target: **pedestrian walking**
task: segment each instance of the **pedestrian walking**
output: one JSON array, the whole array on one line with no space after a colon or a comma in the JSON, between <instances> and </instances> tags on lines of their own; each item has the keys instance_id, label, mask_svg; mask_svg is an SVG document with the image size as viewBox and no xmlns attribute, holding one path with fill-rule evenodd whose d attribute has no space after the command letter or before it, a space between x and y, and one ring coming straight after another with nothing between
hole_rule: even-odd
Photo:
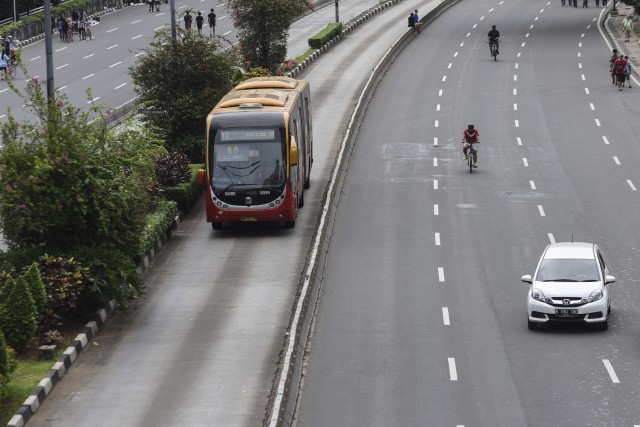
<instances>
[{"instance_id":1,"label":"pedestrian walking","mask_svg":"<svg viewBox=\"0 0 640 427\"><path fill-rule=\"evenodd\" d=\"M411 31L415 31L415 25L414 14L412 11L410 15L408 18L408 27L409 27L413 30Z\"/></svg>"},{"instance_id":2,"label":"pedestrian walking","mask_svg":"<svg viewBox=\"0 0 640 427\"><path fill-rule=\"evenodd\" d=\"M189 34L190 32L191 34L192 22L192 15L191 15L189 10L188 9L184 17L185 28Z\"/></svg>"},{"instance_id":3,"label":"pedestrian walking","mask_svg":"<svg viewBox=\"0 0 640 427\"><path fill-rule=\"evenodd\" d=\"M584 8L588 8L588 0L583 0L583 4L582 7Z\"/></svg>"},{"instance_id":4,"label":"pedestrian walking","mask_svg":"<svg viewBox=\"0 0 640 427\"><path fill-rule=\"evenodd\" d=\"M630 80L631 78L631 61L630 61L628 56L626 54L624 58L626 63L625 68L625 81L627 82L628 86L628 88L631 88Z\"/></svg>"},{"instance_id":5,"label":"pedestrian walking","mask_svg":"<svg viewBox=\"0 0 640 427\"><path fill-rule=\"evenodd\" d=\"M626 15L628 16L624 18L622 22L622 30L624 31L625 35L625 42L629 42L630 41L630 37L633 26L633 19L631 15Z\"/></svg>"},{"instance_id":6,"label":"pedestrian walking","mask_svg":"<svg viewBox=\"0 0 640 427\"><path fill-rule=\"evenodd\" d=\"M149 8L149 12L153 12L154 6L154 0L148 0Z\"/></svg>"},{"instance_id":7,"label":"pedestrian walking","mask_svg":"<svg viewBox=\"0 0 640 427\"><path fill-rule=\"evenodd\" d=\"M623 89L625 79L626 69L626 62L622 54L615 61L613 66L616 77L617 86L619 91L622 91Z\"/></svg>"},{"instance_id":8,"label":"pedestrian walking","mask_svg":"<svg viewBox=\"0 0 640 427\"><path fill-rule=\"evenodd\" d=\"M566 1L565 0L561 0L561 4L564 8Z\"/></svg>"},{"instance_id":9,"label":"pedestrian walking","mask_svg":"<svg viewBox=\"0 0 640 427\"><path fill-rule=\"evenodd\" d=\"M215 35L216 17L216 15L213 8L211 8L211 12L208 15L208 21L210 32L210 36L211 36Z\"/></svg>"},{"instance_id":10,"label":"pedestrian walking","mask_svg":"<svg viewBox=\"0 0 640 427\"><path fill-rule=\"evenodd\" d=\"M204 19L200 11L197 14L196 19L195 17L196 21L197 30L199 35L202 35L202 30Z\"/></svg>"},{"instance_id":11,"label":"pedestrian walking","mask_svg":"<svg viewBox=\"0 0 640 427\"><path fill-rule=\"evenodd\" d=\"M608 2L608 0L602 0L603 7L606 7Z\"/></svg>"},{"instance_id":12,"label":"pedestrian walking","mask_svg":"<svg viewBox=\"0 0 640 427\"><path fill-rule=\"evenodd\" d=\"M618 52L616 48L615 47L612 51L612 54L609 60L610 66L610 72L612 79L612 84L615 84L615 75L613 65L616 60L618 57Z\"/></svg>"},{"instance_id":13,"label":"pedestrian walking","mask_svg":"<svg viewBox=\"0 0 640 427\"><path fill-rule=\"evenodd\" d=\"M573 0L574 9L575 8L577 8L578 0Z\"/></svg>"},{"instance_id":14,"label":"pedestrian walking","mask_svg":"<svg viewBox=\"0 0 640 427\"><path fill-rule=\"evenodd\" d=\"M599 1L601 0L595 0L596 7L599 7Z\"/></svg>"}]
</instances>

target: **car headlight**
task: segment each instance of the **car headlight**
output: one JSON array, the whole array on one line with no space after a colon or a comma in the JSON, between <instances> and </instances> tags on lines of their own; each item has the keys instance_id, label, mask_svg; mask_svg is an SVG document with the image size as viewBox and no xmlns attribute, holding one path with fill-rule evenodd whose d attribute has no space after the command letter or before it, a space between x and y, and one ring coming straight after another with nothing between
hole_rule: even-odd
<instances>
[{"instance_id":1,"label":"car headlight","mask_svg":"<svg viewBox=\"0 0 640 427\"><path fill-rule=\"evenodd\" d=\"M597 289L593 291L592 291L588 298L588 302L594 302L599 300L603 297L603 293L601 289Z\"/></svg>"},{"instance_id":2,"label":"car headlight","mask_svg":"<svg viewBox=\"0 0 640 427\"><path fill-rule=\"evenodd\" d=\"M531 297L535 300L542 302L545 302L545 296L542 291L536 288L533 288L531 292Z\"/></svg>"}]
</instances>

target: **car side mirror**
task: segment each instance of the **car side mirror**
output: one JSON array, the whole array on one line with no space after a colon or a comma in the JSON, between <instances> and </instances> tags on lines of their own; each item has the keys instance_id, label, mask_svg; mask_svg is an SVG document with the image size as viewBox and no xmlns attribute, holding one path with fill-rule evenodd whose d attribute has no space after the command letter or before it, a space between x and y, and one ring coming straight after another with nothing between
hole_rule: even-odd
<instances>
[{"instance_id":1,"label":"car side mirror","mask_svg":"<svg viewBox=\"0 0 640 427\"><path fill-rule=\"evenodd\" d=\"M532 279L531 275L524 275L523 277L522 275L521 281L527 283L532 284Z\"/></svg>"},{"instance_id":2,"label":"car side mirror","mask_svg":"<svg viewBox=\"0 0 640 427\"><path fill-rule=\"evenodd\" d=\"M610 275L606 275L605 278L605 284L615 283L616 279L614 276Z\"/></svg>"}]
</instances>

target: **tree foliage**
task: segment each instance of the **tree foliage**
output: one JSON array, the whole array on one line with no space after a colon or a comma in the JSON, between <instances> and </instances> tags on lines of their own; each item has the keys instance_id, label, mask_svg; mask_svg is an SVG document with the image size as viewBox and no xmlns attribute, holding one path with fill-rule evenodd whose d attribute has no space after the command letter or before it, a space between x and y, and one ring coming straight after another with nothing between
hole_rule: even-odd
<instances>
[{"instance_id":1,"label":"tree foliage","mask_svg":"<svg viewBox=\"0 0 640 427\"><path fill-rule=\"evenodd\" d=\"M32 297L33 297L36 308L36 312L38 313L38 318L40 318L45 309L47 301L47 296L45 288L42 281L38 264L34 262L21 277L25 280L29 288Z\"/></svg>"},{"instance_id":2,"label":"tree foliage","mask_svg":"<svg viewBox=\"0 0 640 427\"><path fill-rule=\"evenodd\" d=\"M5 239L11 248L40 246L54 253L64 253L78 246L93 243L129 254L137 247L140 234L144 227L150 206L146 186L154 180L154 158L163 152L162 142L152 131L130 130L115 134L104 127L90 124L92 114L98 111L96 107L85 113L67 103L63 96L54 103L46 100L42 84L33 78L26 87L27 101L39 122L18 123L10 114L8 121L0 124L0 130L5 147L0 153L0 220Z\"/></svg>"},{"instance_id":3,"label":"tree foliage","mask_svg":"<svg viewBox=\"0 0 640 427\"><path fill-rule=\"evenodd\" d=\"M186 36L174 46L168 29L157 33L155 38L129 71L135 85L135 89L141 99L149 108L166 112L162 115L148 115L146 120L165 130L170 140L175 141L187 134L194 134L204 136L207 115L221 97L225 95L230 89L239 64L239 59L234 49L223 50L221 43L222 39L205 37L194 34Z\"/></svg>"},{"instance_id":4,"label":"tree foliage","mask_svg":"<svg viewBox=\"0 0 640 427\"><path fill-rule=\"evenodd\" d=\"M231 11L241 42L241 49L245 63L249 67L262 67L274 72L278 69L285 60L287 49L287 42L288 30L293 21L297 18L310 6L308 0L229 0L227 3Z\"/></svg>"}]
</instances>

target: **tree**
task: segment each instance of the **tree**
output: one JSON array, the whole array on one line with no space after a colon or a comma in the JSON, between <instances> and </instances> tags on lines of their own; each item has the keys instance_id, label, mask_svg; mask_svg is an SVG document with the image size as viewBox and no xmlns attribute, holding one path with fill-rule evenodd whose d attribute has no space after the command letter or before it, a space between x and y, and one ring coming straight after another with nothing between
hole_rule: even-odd
<instances>
[{"instance_id":1,"label":"tree","mask_svg":"<svg viewBox=\"0 0 640 427\"><path fill-rule=\"evenodd\" d=\"M44 312L47 301L47 296L45 288L43 284L38 264L35 261L20 278L25 280L29 288L32 297L33 297L37 312L40 318Z\"/></svg>"},{"instance_id":2,"label":"tree","mask_svg":"<svg viewBox=\"0 0 640 427\"><path fill-rule=\"evenodd\" d=\"M79 246L102 246L134 256L151 206L147 188L154 179L154 158L163 152L162 142L152 130L131 130L115 133L102 126L90 124L92 114L100 113L98 106L85 113L69 104L63 96L54 103L47 101L42 84L33 78L26 87L26 104L32 108L39 123L19 123L10 115L8 120L0 124L0 133L5 146L0 154L0 221L5 238L10 248L22 248L39 246L53 253L65 253Z\"/></svg>"},{"instance_id":3,"label":"tree","mask_svg":"<svg viewBox=\"0 0 640 427\"><path fill-rule=\"evenodd\" d=\"M7 297L6 301L0 307L0 329L4 335L7 343L19 352L23 351L36 332L38 324L35 304L27 285L24 279L21 278L16 281L15 285Z\"/></svg>"},{"instance_id":4,"label":"tree","mask_svg":"<svg viewBox=\"0 0 640 427\"><path fill-rule=\"evenodd\" d=\"M285 60L287 49L287 32L292 22L302 14L310 5L308 0L231 0L227 2L235 22L241 42L241 50L244 57L245 64L251 67L263 67L274 73Z\"/></svg>"},{"instance_id":5,"label":"tree","mask_svg":"<svg viewBox=\"0 0 640 427\"><path fill-rule=\"evenodd\" d=\"M168 29L157 33L155 38L129 71L141 100L149 107L164 114L147 116L147 120L165 131L170 141L175 142L189 135L201 136L200 143L202 147L206 124L206 117L215 104L230 90L239 65L239 59L234 49L223 50L220 39L204 37L197 35L187 35L174 46ZM179 152L179 147L172 146L167 148Z\"/></svg>"}]
</instances>

